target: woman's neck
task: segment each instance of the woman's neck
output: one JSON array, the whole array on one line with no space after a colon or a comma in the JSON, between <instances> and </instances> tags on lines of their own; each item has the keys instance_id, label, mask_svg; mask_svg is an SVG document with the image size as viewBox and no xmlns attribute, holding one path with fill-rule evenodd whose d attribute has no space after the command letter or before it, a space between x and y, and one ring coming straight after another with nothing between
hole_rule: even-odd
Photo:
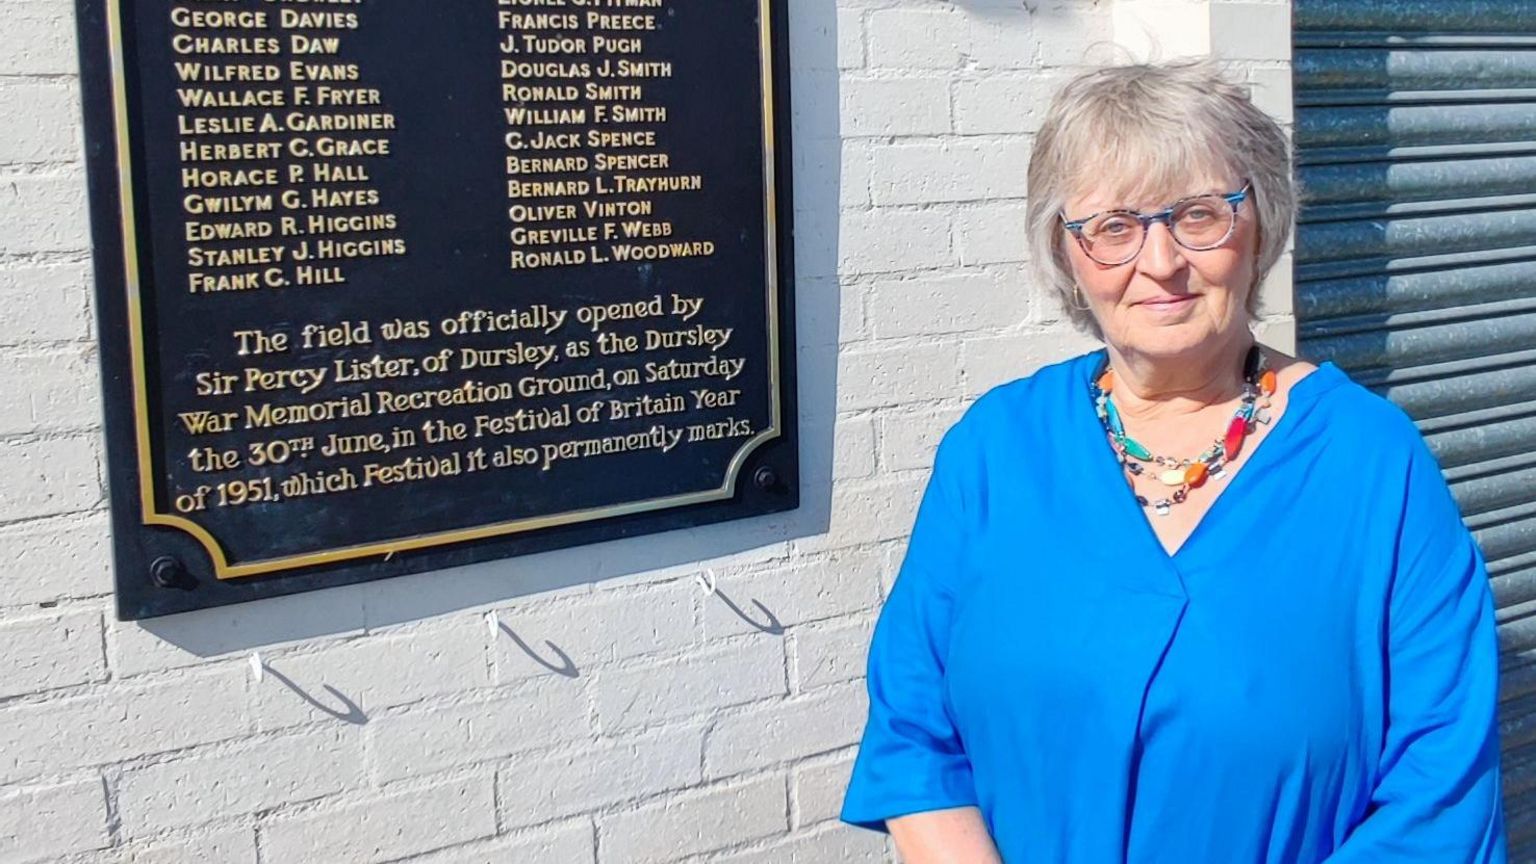
<instances>
[{"instance_id":1,"label":"woman's neck","mask_svg":"<svg viewBox=\"0 0 1536 864\"><path fill-rule=\"evenodd\" d=\"M1116 407L1126 417L1146 420L1193 414L1213 406L1229 402L1239 397L1243 389L1242 367L1251 339L1244 332L1240 340L1216 346L1199 357L1174 359L1152 358L1133 352L1121 353L1111 346L1108 354L1115 373L1114 399Z\"/></svg>"}]
</instances>

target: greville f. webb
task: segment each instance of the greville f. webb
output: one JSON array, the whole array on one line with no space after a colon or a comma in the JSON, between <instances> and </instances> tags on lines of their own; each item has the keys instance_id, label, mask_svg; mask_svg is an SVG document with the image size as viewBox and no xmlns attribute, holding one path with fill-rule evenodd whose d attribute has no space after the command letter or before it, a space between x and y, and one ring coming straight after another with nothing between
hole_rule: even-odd
<instances>
[{"instance_id":1,"label":"greville f. webb","mask_svg":"<svg viewBox=\"0 0 1536 864\"><path fill-rule=\"evenodd\" d=\"M1306 864L1501 862L1506 860L1496 730L1497 651L1488 574L1431 455L1407 416L1326 362L1317 367L1255 343L1256 288L1284 251L1296 208L1285 134L1209 62L1100 68L1072 80L1057 94L1037 138L1029 167L1028 239L1041 281L1077 325L1102 339L1104 347L987 392L943 438L898 578L876 626L868 658L869 716L841 816L853 824L891 832L906 862Z\"/></svg>"}]
</instances>

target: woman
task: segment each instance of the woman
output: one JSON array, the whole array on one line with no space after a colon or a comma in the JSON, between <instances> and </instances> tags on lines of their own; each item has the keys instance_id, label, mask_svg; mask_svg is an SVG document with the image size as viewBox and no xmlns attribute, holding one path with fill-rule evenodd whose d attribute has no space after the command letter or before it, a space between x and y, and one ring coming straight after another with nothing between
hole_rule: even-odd
<instances>
[{"instance_id":1,"label":"woman","mask_svg":"<svg viewBox=\"0 0 1536 864\"><path fill-rule=\"evenodd\" d=\"M1281 130L1208 63L1100 69L1070 82L1056 98L1036 141L1029 172L1029 228L1035 256L1075 322L1101 337L1106 347L988 392L943 439L899 577L879 619L869 655L870 714L842 814L855 825L889 830L907 862L1321 862L1489 862L1505 860L1495 711L1498 659L1485 566L1427 449L1408 418L1325 362L1320 368L1256 345L1251 332L1258 283L1281 255L1294 218L1287 145Z\"/></svg>"}]
</instances>

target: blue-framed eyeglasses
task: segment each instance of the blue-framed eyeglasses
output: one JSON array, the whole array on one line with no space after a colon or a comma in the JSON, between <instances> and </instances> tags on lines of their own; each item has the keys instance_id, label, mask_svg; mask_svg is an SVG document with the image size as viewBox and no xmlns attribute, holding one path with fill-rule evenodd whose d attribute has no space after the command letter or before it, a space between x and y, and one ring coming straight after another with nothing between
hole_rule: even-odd
<instances>
[{"instance_id":1,"label":"blue-framed eyeglasses","mask_svg":"<svg viewBox=\"0 0 1536 864\"><path fill-rule=\"evenodd\" d=\"M1188 250L1202 251L1219 247L1227 241L1235 229L1239 207L1251 195L1252 183L1247 181L1237 192L1194 196L1181 199L1164 209L1148 213L1126 210L1101 211L1079 220L1067 220L1064 213L1060 216L1064 227L1074 236L1088 258L1107 266L1125 264L1138 256L1153 222L1165 222L1174 241Z\"/></svg>"}]
</instances>

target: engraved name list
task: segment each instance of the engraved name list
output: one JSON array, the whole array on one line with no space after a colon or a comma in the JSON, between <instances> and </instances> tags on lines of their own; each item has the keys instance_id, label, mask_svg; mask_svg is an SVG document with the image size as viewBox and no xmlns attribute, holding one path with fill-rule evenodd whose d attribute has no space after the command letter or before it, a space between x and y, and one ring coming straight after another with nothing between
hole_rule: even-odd
<instances>
[{"instance_id":1,"label":"engraved name list","mask_svg":"<svg viewBox=\"0 0 1536 864\"><path fill-rule=\"evenodd\" d=\"M178 0L172 3L88 0L105 8L109 40L121 40L109 121L96 114L92 132L115 142L122 269L112 281L128 302L105 304L129 343L131 428L111 429L114 486L114 517L164 544L183 585L317 572L338 583L431 566L431 550L481 543L461 561L792 507L794 464L783 243L769 0L474 0L449 7L396 0ZM589 523L595 530L520 546L515 540ZM126 614L160 614L159 601L138 601ZM677 508L697 509L698 518L647 519Z\"/></svg>"}]
</instances>

